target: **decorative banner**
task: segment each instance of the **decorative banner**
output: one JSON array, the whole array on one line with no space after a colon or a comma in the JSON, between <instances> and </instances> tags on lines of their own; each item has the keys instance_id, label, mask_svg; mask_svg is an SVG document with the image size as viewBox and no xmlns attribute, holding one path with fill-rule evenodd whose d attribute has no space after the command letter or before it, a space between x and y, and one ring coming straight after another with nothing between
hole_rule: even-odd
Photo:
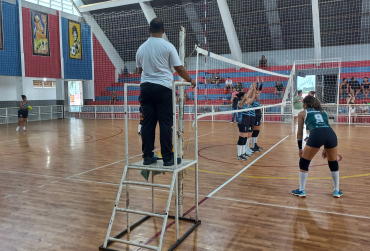
<instances>
[{"instance_id":1,"label":"decorative banner","mask_svg":"<svg viewBox=\"0 0 370 251\"><path fill-rule=\"evenodd\" d=\"M33 55L48 56L50 56L49 29L48 24L48 14L43 13L34 11L35 10L31 10L31 21L32 35Z\"/></svg>"},{"instance_id":2,"label":"decorative banner","mask_svg":"<svg viewBox=\"0 0 370 251\"><path fill-rule=\"evenodd\" d=\"M3 30L2 15L2 0L0 0L0 50L3 50L4 49L3 38Z\"/></svg>"},{"instance_id":3,"label":"decorative banner","mask_svg":"<svg viewBox=\"0 0 370 251\"><path fill-rule=\"evenodd\" d=\"M72 59L77 59L81 60L82 58L82 52L81 33L81 24L77 22L69 20L68 21L68 30L69 50L69 57Z\"/></svg>"}]
</instances>

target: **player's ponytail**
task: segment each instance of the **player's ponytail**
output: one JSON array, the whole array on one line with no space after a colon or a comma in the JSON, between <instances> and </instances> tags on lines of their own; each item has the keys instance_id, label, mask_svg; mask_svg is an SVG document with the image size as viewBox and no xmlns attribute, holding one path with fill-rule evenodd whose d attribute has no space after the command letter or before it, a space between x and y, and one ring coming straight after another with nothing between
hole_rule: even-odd
<instances>
[{"instance_id":1,"label":"player's ponytail","mask_svg":"<svg viewBox=\"0 0 370 251\"><path fill-rule=\"evenodd\" d=\"M307 108L312 108L321 112L323 111L323 109L319 100L316 98L312 96L307 96L303 99L303 103L307 105Z\"/></svg>"}]
</instances>

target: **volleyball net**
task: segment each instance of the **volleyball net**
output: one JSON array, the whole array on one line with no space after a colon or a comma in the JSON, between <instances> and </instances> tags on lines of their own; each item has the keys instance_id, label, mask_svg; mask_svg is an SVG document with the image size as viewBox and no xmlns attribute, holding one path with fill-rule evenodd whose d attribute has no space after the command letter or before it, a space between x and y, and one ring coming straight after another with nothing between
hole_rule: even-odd
<instances>
[{"instance_id":1,"label":"volleyball net","mask_svg":"<svg viewBox=\"0 0 370 251\"><path fill-rule=\"evenodd\" d=\"M194 88L190 87L187 88L187 95L188 99L198 103L199 111L198 120L227 121L233 121L233 114L236 112L233 106L233 98L239 91L248 92L253 82L258 81L258 88L263 83L261 93L258 100L261 105L259 108L250 108L244 110L252 110L261 109L262 119L265 122L277 122L292 123L292 110L291 103L294 91L293 86L293 75L277 70L273 71L267 70L263 67L254 67L231 59L231 55L224 56L213 53L196 46L196 51L197 55L196 60L192 65L196 65L196 76L198 92L197 98L192 95Z\"/></svg>"}]
</instances>

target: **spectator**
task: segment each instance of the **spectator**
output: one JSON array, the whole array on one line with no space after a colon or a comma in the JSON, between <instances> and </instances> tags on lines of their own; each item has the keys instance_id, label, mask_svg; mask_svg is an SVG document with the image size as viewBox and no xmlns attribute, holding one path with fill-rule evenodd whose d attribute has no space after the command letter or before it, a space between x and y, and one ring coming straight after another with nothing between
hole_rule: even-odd
<instances>
[{"instance_id":1,"label":"spectator","mask_svg":"<svg viewBox=\"0 0 370 251\"><path fill-rule=\"evenodd\" d=\"M229 78L231 77L227 77L227 80L225 82L225 90L226 94L230 91L233 86L232 83L233 83L231 79Z\"/></svg>"},{"instance_id":2,"label":"spectator","mask_svg":"<svg viewBox=\"0 0 370 251\"><path fill-rule=\"evenodd\" d=\"M220 82L221 84L222 79L220 75L219 74L218 72L215 77L215 79L216 87Z\"/></svg>"},{"instance_id":3,"label":"spectator","mask_svg":"<svg viewBox=\"0 0 370 251\"><path fill-rule=\"evenodd\" d=\"M129 74L128 71L127 67L125 66L123 71L123 75L128 75Z\"/></svg>"},{"instance_id":4,"label":"spectator","mask_svg":"<svg viewBox=\"0 0 370 251\"><path fill-rule=\"evenodd\" d=\"M347 93L351 92L349 90L349 86L347 78L343 78L343 80L340 84L339 91L339 95L340 93L342 100L343 98L343 93Z\"/></svg>"},{"instance_id":5,"label":"spectator","mask_svg":"<svg viewBox=\"0 0 370 251\"><path fill-rule=\"evenodd\" d=\"M231 101L232 107L233 110L237 110L238 99L236 95L240 92L238 91L237 91L235 87L233 89ZM234 123L234 120L237 124L238 121L237 120L237 113L233 113L232 115L232 119L230 123ZM235 117L235 120L234 119Z\"/></svg>"},{"instance_id":6,"label":"spectator","mask_svg":"<svg viewBox=\"0 0 370 251\"><path fill-rule=\"evenodd\" d=\"M352 105L355 104L355 99L356 99L353 95L352 93L349 93L346 99L346 102L349 106L348 107L350 114L354 115L355 119L354 117L354 121L355 123L357 119L356 108L356 107Z\"/></svg>"},{"instance_id":7,"label":"spectator","mask_svg":"<svg viewBox=\"0 0 370 251\"><path fill-rule=\"evenodd\" d=\"M235 87L238 92L242 92L243 91L243 87L241 82L237 82L237 85Z\"/></svg>"},{"instance_id":8,"label":"spectator","mask_svg":"<svg viewBox=\"0 0 370 251\"><path fill-rule=\"evenodd\" d=\"M298 93L296 97L295 96L293 100L294 112L294 122L296 130L297 130L298 122L296 122L298 117L299 112L303 111L303 103L302 90L298 90Z\"/></svg>"},{"instance_id":9,"label":"spectator","mask_svg":"<svg viewBox=\"0 0 370 251\"><path fill-rule=\"evenodd\" d=\"M365 98L368 98L369 93L369 89L370 83L368 81L368 77L365 77L363 82L362 83L361 88L362 86L362 90L364 94Z\"/></svg>"},{"instance_id":10,"label":"spectator","mask_svg":"<svg viewBox=\"0 0 370 251\"><path fill-rule=\"evenodd\" d=\"M315 91L309 91L308 95L311 96L315 97L316 93Z\"/></svg>"},{"instance_id":11,"label":"spectator","mask_svg":"<svg viewBox=\"0 0 370 251\"><path fill-rule=\"evenodd\" d=\"M352 77L350 82L349 85L351 92L354 96L354 98L358 98L357 97L361 90L361 87L359 83L355 78L356 77Z\"/></svg>"},{"instance_id":12,"label":"spectator","mask_svg":"<svg viewBox=\"0 0 370 251\"><path fill-rule=\"evenodd\" d=\"M215 83L215 78L214 73L211 73L211 75L207 81L208 84L210 84L213 83L211 84Z\"/></svg>"},{"instance_id":13,"label":"spectator","mask_svg":"<svg viewBox=\"0 0 370 251\"><path fill-rule=\"evenodd\" d=\"M369 108L366 101L363 101L362 104L364 105L360 106L360 113L363 113L368 114L369 112Z\"/></svg>"},{"instance_id":14,"label":"spectator","mask_svg":"<svg viewBox=\"0 0 370 251\"><path fill-rule=\"evenodd\" d=\"M118 100L118 95L116 91L113 91L111 99L109 103L110 106L113 102L113 105L116 105L116 101Z\"/></svg>"},{"instance_id":15,"label":"spectator","mask_svg":"<svg viewBox=\"0 0 370 251\"><path fill-rule=\"evenodd\" d=\"M274 91L275 95L275 99L277 99L277 95L280 94L282 98L282 96L284 91L284 86L279 82L281 81L277 81L276 84L275 89L275 93Z\"/></svg>"},{"instance_id":16,"label":"spectator","mask_svg":"<svg viewBox=\"0 0 370 251\"><path fill-rule=\"evenodd\" d=\"M267 60L263 54L262 57L259 62L259 68L263 68L266 69L267 67Z\"/></svg>"}]
</instances>

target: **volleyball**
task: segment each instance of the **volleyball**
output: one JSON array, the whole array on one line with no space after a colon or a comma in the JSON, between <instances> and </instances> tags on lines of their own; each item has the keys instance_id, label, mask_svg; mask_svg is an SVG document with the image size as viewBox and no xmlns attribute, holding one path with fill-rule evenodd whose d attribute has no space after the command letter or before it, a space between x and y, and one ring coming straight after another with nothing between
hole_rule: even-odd
<instances>
[{"instance_id":1,"label":"volleyball","mask_svg":"<svg viewBox=\"0 0 370 251\"><path fill-rule=\"evenodd\" d=\"M32 106L28 106L28 110L32 110Z\"/></svg>"}]
</instances>

